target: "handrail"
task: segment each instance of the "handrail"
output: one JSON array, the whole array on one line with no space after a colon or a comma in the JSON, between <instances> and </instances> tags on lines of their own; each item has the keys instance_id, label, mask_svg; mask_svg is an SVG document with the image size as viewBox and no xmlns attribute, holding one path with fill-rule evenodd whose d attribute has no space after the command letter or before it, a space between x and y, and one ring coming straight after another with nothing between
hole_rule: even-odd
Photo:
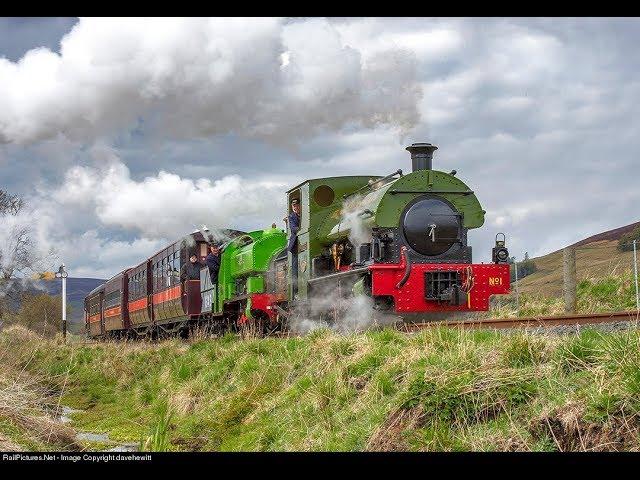
<instances>
[{"instance_id":1,"label":"handrail","mask_svg":"<svg viewBox=\"0 0 640 480\"><path fill-rule=\"evenodd\" d=\"M366 189L371 189L373 185L377 184L392 177L396 175L398 175L402 176L402 171L403 170L399 169L397 171L390 174L384 177L380 178L369 184L365 185L357 190L348 194L343 194L343 199L345 199L358 193Z\"/></svg>"}]
</instances>

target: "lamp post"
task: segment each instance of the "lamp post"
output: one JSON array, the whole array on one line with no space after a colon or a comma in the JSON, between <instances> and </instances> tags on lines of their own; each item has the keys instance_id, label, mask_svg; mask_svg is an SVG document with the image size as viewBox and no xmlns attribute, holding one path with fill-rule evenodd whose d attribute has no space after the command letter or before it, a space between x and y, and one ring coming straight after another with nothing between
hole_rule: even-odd
<instances>
[{"instance_id":1,"label":"lamp post","mask_svg":"<svg viewBox=\"0 0 640 480\"><path fill-rule=\"evenodd\" d=\"M56 278L60 278L62 281L62 320L63 338L66 343L67 326L66 311L66 280L68 276L68 272L65 270L65 266L63 263L55 274Z\"/></svg>"}]
</instances>

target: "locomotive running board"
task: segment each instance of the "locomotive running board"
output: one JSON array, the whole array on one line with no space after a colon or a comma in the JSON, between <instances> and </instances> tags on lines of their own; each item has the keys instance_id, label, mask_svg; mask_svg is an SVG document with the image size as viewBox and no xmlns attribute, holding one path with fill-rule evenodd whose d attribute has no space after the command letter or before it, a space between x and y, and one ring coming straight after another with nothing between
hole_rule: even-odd
<instances>
[{"instance_id":1,"label":"locomotive running board","mask_svg":"<svg viewBox=\"0 0 640 480\"><path fill-rule=\"evenodd\" d=\"M318 283L327 280L335 279L353 275L361 273L365 273L369 272L369 266L365 267L355 268L354 269L338 272L315 278L307 280L309 284Z\"/></svg>"}]
</instances>

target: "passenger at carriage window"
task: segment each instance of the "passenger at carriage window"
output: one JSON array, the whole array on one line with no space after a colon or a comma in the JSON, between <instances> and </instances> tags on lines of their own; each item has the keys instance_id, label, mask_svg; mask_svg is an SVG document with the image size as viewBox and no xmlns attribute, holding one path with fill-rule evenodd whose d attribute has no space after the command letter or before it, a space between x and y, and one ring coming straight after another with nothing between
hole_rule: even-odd
<instances>
[{"instance_id":1,"label":"passenger at carriage window","mask_svg":"<svg viewBox=\"0 0 640 480\"><path fill-rule=\"evenodd\" d=\"M206 265L209 269L211 280L213 284L217 284L219 270L220 268L220 250L218 246L214 244L209 246L210 251L205 260Z\"/></svg>"},{"instance_id":2,"label":"passenger at carriage window","mask_svg":"<svg viewBox=\"0 0 640 480\"><path fill-rule=\"evenodd\" d=\"M199 262L196 254L192 254L188 263L182 266L180 278L183 282L187 280L200 280L200 269L204 266Z\"/></svg>"},{"instance_id":3,"label":"passenger at carriage window","mask_svg":"<svg viewBox=\"0 0 640 480\"><path fill-rule=\"evenodd\" d=\"M172 283L173 285L177 285L180 281L180 270L179 272L178 268L173 268L172 273L171 271Z\"/></svg>"},{"instance_id":4,"label":"passenger at carriage window","mask_svg":"<svg viewBox=\"0 0 640 480\"><path fill-rule=\"evenodd\" d=\"M167 271L165 280L167 288L168 287L169 287L173 284L171 283L172 275L172 268L169 264Z\"/></svg>"}]
</instances>

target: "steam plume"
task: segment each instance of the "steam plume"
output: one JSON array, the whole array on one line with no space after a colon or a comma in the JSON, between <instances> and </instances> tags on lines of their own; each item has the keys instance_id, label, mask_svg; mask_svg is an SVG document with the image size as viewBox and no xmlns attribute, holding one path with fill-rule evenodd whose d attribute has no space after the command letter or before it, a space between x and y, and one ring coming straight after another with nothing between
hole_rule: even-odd
<instances>
[{"instance_id":1,"label":"steam plume","mask_svg":"<svg viewBox=\"0 0 640 480\"><path fill-rule=\"evenodd\" d=\"M149 131L166 138L197 138L230 133L282 143L355 124L370 127L382 124L393 125L405 132L419 121L417 105L423 93L416 77L415 54L399 49L379 51L366 57L358 50L345 44L338 31L324 19L313 19L290 22L274 19L186 18L121 19L82 18L61 41L60 55L42 47L30 50L16 63L0 57L0 143L28 143L59 136L81 141L89 141L123 130Z\"/></svg>"}]
</instances>

